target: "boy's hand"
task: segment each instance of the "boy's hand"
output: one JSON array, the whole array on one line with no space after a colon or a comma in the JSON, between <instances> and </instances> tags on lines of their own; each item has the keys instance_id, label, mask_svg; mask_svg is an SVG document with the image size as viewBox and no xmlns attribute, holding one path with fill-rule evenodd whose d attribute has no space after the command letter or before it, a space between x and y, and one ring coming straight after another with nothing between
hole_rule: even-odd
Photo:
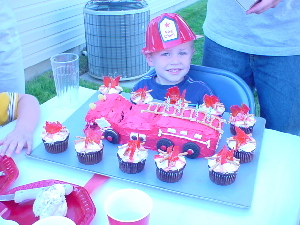
<instances>
[{"instance_id":1,"label":"boy's hand","mask_svg":"<svg viewBox=\"0 0 300 225\"><path fill-rule=\"evenodd\" d=\"M279 3L282 0L263 0L259 2L252 7L248 10L247 10L246 14L257 13L255 14L260 14L266 11L271 8L275 8Z\"/></svg>"},{"instance_id":2,"label":"boy's hand","mask_svg":"<svg viewBox=\"0 0 300 225\"><path fill-rule=\"evenodd\" d=\"M17 155L21 152L24 147L27 147L27 154L30 154L32 149L32 143L33 137L32 133L22 129L15 129L10 133L5 137L5 138L0 141L0 146L3 146L0 150L0 155L2 156L7 155L5 156L11 157L14 151Z\"/></svg>"}]
</instances>

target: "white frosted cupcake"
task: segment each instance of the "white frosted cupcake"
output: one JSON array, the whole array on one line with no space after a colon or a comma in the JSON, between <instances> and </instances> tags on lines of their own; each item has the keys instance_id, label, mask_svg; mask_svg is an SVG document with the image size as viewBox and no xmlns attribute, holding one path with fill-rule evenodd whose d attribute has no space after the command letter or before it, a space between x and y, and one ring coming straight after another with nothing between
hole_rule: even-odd
<instances>
[{"instance_id":1,"label":"white frosted cupcake","mask_svg":"<svg viewBox=\"0 0 300 225\"><path fill-rule=\"evenodd\" d=\"M247 163L252 161L253 160L256 147L256 140L250 135L252 134L247 134L242 130L238 127L236 127L236 132L238 133L234 136L227 139L227 142L228 148L234 150L234 157L240 159L240 163Z\"/></svg>"},{"instance_id":2,"label":"white frosted cupcake","mask_svg":"<svg viewBox=\"0 0 300 225\"><path fill-rule=\"evenodd\" d=\"M228 185L232 184L235 180L237 175L238 170L240 166L239 159L233 157L234 151L232 150L228 150L225 145L222 150L218 153L214 155L211 157L206 157L208 160L209 176L211 181L219 185Z\"/></svg>"},{"instance_id":3,"label":"white frosted cupcake","mask_svg":"<svg viewBox=\"0 0 300 225\"><path fill-rule=\"evenodd\" d=\"M130 174L133 174L141 172L144 168L148 154L148 150L143 147L139 140L130 140L128 143L120 146L119 145L117 155L119 162L119 167L122 172Z\"/></svg>"},{"instance_id":4,"label":"white frosted cupcake","mask_svg":"<svg viewBox=\"0 0 300 225\"><path fill-rule=\"evenodd\" d=\"M115 78L110 77L106 76L105 76L103 80L103 86L102 84L99 88L100 93L105 95L108 94L118 94L122 92L123 90L123 89L120 85L119 87L119 82L121 77L119 76Z\"/></svg>"},{"instance_id":5,"label":"white frosted cupcake","mask_svg":"<svg viewBox=\"0 0 300 225\"><path fill-rule=\"evenodd\" d=\"M179 153L179 147L177 146L170 146L167 150L166 152L159 150L159 154L155 155L154 159L156 164L156 174L158 179L165 182L170 183L178 182L182 177L183 175L183 171L186 165L186 160L184 155L188 154L186 153Z\"/></svg>"},{"instance_id":6,"label":"white frosted cupcake","mask_svg":"<svg viewBox=\"0 0 300 225\"><path fill-rule=\"evenodd\" d=\"M41 137L47 152L55 154L63 152L68 148L69 130L65 127L59 122L50 122L46 121L46 126L45 124L44 129L42 132Z\"/></svg>"},{"instance_id":7,"label":"white frosted cupcake","mask_svg":"<svg viewBox=\"0 0 300 225\"><path fill-rule=\"evenodd\" d=\"M200 111L202 111L212 115L219 116L221 117L225 111L225 107L223 103L220 102L219 98L213 95L209 96L210 95L205 94L203 98L203 102L205 102L199 107Z\"/></svg>"},{"instance_id":8,"label":"white frosted cupcake","mask_svg":"<svg viewBox=\"0 0 300 225\"><path fill-rule=\"evenodd\" d=\"M253 128L256 122L256 120L253 114L248 114L249 110L250 110L248 106L244 104L242 104L241 107L240 107L236 105L230 107L231 113L229 120L231 133L235 136L236 132L235 127L239 127L241 129L247 134L249 134L253 132Z\"/></svg>"},{"instance_id":9,"label":"white frosted cupcake","mask_svg":"<svg viewBox=\"0 0 300 225\"><path fill-rule=\"evenodd\" d=\"M103 138L102 136L102 132L99 130L86 129L85 132L86 137L77 137L78 139L79 140L75 140L75 151L76 151L79 162L86 165L92 165L98 163L102 160L103 156L103 152L104 146L101 139Z\"/></svg>"}]
</instances>

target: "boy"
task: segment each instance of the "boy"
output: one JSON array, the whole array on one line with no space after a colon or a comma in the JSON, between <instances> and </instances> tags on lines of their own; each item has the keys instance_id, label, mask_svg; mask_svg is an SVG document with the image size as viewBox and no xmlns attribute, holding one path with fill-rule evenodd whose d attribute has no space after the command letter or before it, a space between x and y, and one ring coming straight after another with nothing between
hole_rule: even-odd
<instances>
[{"instance_id":1,"label":"boy","mask_svg":"<svg viewBox=\"0 0 300 225\"><path fill-rule=\"evenodd\" d=\"M163 14L151 20L148 26L146 36L146 47L142 49L142 52L145 56L148 65L155 68L154 72L147 75L134 86L132 90L134 92L141 88L147 87L148 90L153 90L149 93L155 99L164 101L168 89L177 85L181 93L186 90L185 99L193 104L203 104L203 97L205 94L212 95L212 92L206 84L200 81L194 81L188 76L191 60L195 50L193 41L198 38L189 27L186 23L179 15L172 13L163 13Z\"/></svg>"},{"instance_id":2,"label":"boy","mask_svg":"<svg viewBox=\"0 0 300 225\"><path fill-rule=\"evenodd\" d=\"M30 153L32 149L33 133L36 126L39 120L40 112L40 108L39 104L37 100L34 96L26 94L21 94L6 92L0 92L0 127L16 119L16 125L13 131L7 135L4 139L0 140L0 157L5 155L9 157L14 153L12 152L20 153L23 147L27 147L27 154L31 154Z\"/></svg>"}]
</instances>

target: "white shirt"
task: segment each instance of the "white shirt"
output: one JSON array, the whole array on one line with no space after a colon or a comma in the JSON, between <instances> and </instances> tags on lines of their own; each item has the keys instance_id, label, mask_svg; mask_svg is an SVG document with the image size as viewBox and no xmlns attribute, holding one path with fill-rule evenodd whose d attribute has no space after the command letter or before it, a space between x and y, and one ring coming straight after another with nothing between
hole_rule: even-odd
<instances>
[{"instance_id":1,"label":"white shirt","mask_svg":"<svg viewBox=\"0 0 300 225\"><path fill-rule=\"evenodd\" d=\"M212 40L221 45L234 50L251 54L277 56L300 55L300 0L283 0L274 8L272 8L261 14L254 14L246 15L245 11L235 0L208 0L207 11L207 15L203 26L204 34Z\"/></svg>"}]
</instances>

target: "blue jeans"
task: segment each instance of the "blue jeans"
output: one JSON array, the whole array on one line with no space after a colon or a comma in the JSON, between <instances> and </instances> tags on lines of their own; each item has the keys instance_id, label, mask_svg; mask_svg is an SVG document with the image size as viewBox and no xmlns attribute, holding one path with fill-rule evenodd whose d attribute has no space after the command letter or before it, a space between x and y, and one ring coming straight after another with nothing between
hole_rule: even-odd
<instances>
[{"instance_id":1,"label":"blue jeans","mask_svg":"<svg viewBox=\"0 0 300 225\"><path fill-rule=\"evenodd\" d=\"M218 44L205 37L202 66L206 66L223 69L234 73L241 77L249 86L253 91L256 87L260 106L260 116L266 119L266 128L272 129L297 135L300 135L300 56L275 56L253 55L229 49Z\"/></svg>"}]
</instances>

